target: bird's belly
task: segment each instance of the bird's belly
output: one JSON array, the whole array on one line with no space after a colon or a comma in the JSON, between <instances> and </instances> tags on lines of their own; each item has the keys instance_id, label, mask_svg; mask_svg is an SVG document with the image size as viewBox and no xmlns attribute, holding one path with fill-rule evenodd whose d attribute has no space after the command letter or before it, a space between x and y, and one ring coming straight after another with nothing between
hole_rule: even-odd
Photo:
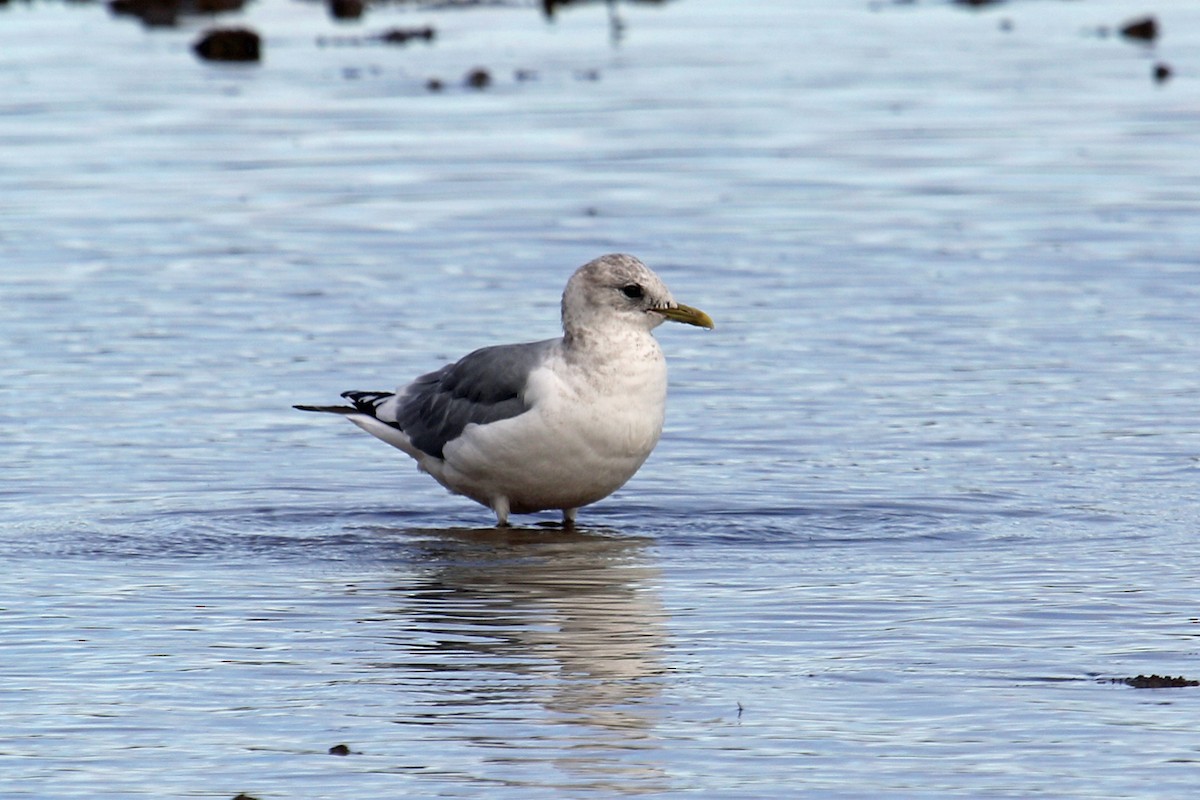
<instances>
[{"instance_id":1,"label":"bird's belly","mask_svg":"<svg viewBox=\"0 0 1200 800\"><path fill-rule=\"evenodd\" d=\"M542 407L507 420L468 428L461 437L446 448L446 484L452 489L489 505L497 494L506 497L514 514L547 509L574 508L596 502L617 490L634 475L652 451L660 436L663 420L661 403L635 414L630 410L639 404L616 402L609 404L588 404L586 416L562 411L572 405Z\"/></svg>"}]
</instances>

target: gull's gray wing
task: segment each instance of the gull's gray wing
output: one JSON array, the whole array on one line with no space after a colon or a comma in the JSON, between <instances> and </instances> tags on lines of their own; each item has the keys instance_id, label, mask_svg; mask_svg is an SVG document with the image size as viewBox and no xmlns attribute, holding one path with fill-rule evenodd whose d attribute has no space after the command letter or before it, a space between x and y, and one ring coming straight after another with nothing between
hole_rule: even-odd
<instances>
[{"instance_id":1,"label":"gull's gray wing","mask_svg":"<svg viewBox=\"0 0 1200 800\"><path fill-rule=\"evenodd\" d=\"M422 451L441 458L446 444L460 435L469 423L486 424L518 416L530 409L524 397L528 375L545 360L560 340L552 339L538 342L487 347L474 351L457 362L420 377L399 391L396 401L394 424L408 436L413 445Z\"/></svg>"}]
</instances>

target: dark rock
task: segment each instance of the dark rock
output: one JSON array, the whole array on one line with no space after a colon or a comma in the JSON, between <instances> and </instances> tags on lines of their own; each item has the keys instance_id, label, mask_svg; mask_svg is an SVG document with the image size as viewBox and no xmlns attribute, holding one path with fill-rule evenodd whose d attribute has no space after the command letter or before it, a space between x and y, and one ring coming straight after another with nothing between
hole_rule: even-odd
<instances>
[{"instance_id":1,"label":"dark rock","mask_svg":"<svg viewBox=\"0 0 1200 800\"><path fill-rule=\"evenodd\" d=\"M328 5L330 15L335 19L346 20L356 20L362 17L365 10L365 5L364 0L329 0Z\"/></svg>"},{"instance_id":2,"label":"dark rock","mask_svg":"<svg viewBox=\"0 0 1200 800\"><path fill-rule=\"evenodd\" d=\"M241 28L212 29L193 45L194 51L204 60L242 62L258 62L261 58L261 43L259 35L252 30Z\"/></svg>"},{"instance_id":3,"label":"dark rock","mask_svg":"<svg viewBox=\"0 0 1200 800\"><path fill-rule=\"evenodd\" d=\"M1181 676L1177 677L1154 675L1140 675L1130 678L1111 679L1113 683L1122 683L1134 688L1145 689L1179 688L1200 686L1200 681L1188 679Z\"/></svg>"},{"instance_id":4,"label":"dark rock","mask_svg":"<svg viewBox=\"0 0 1200 800\"><path fill-rule=\"evenodd\" d=\"M477 67L468 72L464 80L465 85L471 88L483 90L488 87L492 81L491 75L486 69Z\"/></svg>"},{"instance_id":5,"label":"dark rock","mask_svg":"<svg viewBox=\"0 0 1200 800\"><path fill-rule=\"evenodd\" d=\"M172 27L176 25L182 10L182 0L111 0L109 7L110 12L119 16L131 16L136 17L142 21L144 25L151 27Z\"/></svg>"},{"instance_id":6,"label":"dark rock","mask_svg":"<svg viewBox=\"0 0 1200 800\"><path fill-rule=\"evenodd\" d=\"M214 14L230 12L240 10L244 5L246 0L193 0L192 6L195 14ZM189 11L186 13L193 13Z\"/></svg>"},{"instance_id":7,"label":"dark rock","mask_svg":"<svg viewBox=\"0 0 1200 800\"><path fill-rule=\"evenodd\" d=\"M1154 79L1158 83L1163 83L1170 79L1173 73L1171 68L1167 63L1160 62L1155 65L1153 72Z\"/></svg>"},{"instance_id":8,"label":"dark rock","mask_svg":"<svg viewBox=\"0 0 1200 800\"><path fill-rule=\"evenodd\" d=\"M972 7L976 8L1000 4L1005 0L953 0L954 4L964 6Z\"/></svg>"},{"instance_id":9,"label":"dark rock","mask_svg":"<svg viewBox=\"0 0 1200 800\"><path fill-rule=\"evenodd\" d=\"M182 16L209 15L239 10L243 7L245 0L110 0L108 8L113 15L138 17L147 27L174 27Z\"/></svg>"},{"instance_id":10,"label":"dark rock","mask_svg":"<svg viewBox=\"0 0 1200 800\"><path fill-rule=\"evenodd\" d=\"M430 78L426 83L426 89L431 92L441 92L444 88L444 84L442 80L438 78Z\"/></svg>"},{"instance_id":11,"label":"dark rock","mask_svg":"<svg viewBox=\"0 0 1200 800\"><path fill-rule=\"evenodd\" d=\"M339 756L347 756L351 754L350 748L345 744L338 744L329 748L329 754Z\"/></svg>"},{"instance_id":12,"label":"dark rock","mask_svg":"<svg viewBox=\"0 0 1200 800\"><path fill-rule=\"evenodd\" d=\"M1155 40L1159 34L1159 29L1157 21L1153 16L1149 16L1129 21L1120 28L1121 34L1127 38L1150 42Z\"/></svg>"}]
</instances>

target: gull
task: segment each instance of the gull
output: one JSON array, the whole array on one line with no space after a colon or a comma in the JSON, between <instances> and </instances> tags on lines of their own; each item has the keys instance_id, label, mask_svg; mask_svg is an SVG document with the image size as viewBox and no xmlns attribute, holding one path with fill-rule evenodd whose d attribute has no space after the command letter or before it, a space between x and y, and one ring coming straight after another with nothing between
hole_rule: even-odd
<instances>
[{"instance_id":1,"label":"gull","mask_svg":"<svg viewBox=\"0 0 1200 800\"><path fill-rule=\"evenodd\" d=\"M542 341L485 347L393 391L347 391L341 395L350 405L295 405L300 410L340 414L371 435L403 451L444 487L492 509L499 527L509 525L509 515L561 509L564 527L573 526L579 508L597 502L619 489L637 472L659 440L664 422L667 387L667 364L652 330L667 320L713 329L713 320L702 311L676 302L662 280L636 257L611 253L583 265L571 276L561 297L562 337Z\"/></svg>"}]
</instances>

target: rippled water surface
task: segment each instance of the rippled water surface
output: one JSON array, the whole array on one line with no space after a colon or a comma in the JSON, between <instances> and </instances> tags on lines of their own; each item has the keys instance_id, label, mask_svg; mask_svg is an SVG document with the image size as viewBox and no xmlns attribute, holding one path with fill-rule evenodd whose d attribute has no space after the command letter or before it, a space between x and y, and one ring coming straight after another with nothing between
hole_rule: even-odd
<instances>
[{"instance_id":1,"label":"rippled water surface","mask_svg":"<svg viewBox=\"0 0 1200 800\"><path fill-rule=\"evenodd\" d=\"M0 6L0 369L0 796L17 797L393 798L398 797L1187 797L1200 788L1200 688L1136 689L1119 680L1142 673L1200 678L1200 224L1200 10L1163 3L1156 44L1129 42L1113 32L1133 11L1123 2L1013 2L979 11L942 3L678 2L566 8L548 22L534 3L454 9L401 3L372 6L360 23L334 23L317 4L264 0L220 20L264 33L261 65L205 65L189 49L211 18L151 29L96 4L16 3ZM554 336L560 288L574 266L610 250L637 253L666 277L678 298L712 313L717 330L659 329L673 372L667 433L640 475L563 532L549 513L497 532L486 509L448 495L393 451L343 423L290 411L292 402L330 402L343 388L385 389L483 344ZM436 40L389 47L366 38L389 28L434 25ZM475 66L494 78L484 92L461 85Z\"/></svg>"}]
</instances>

